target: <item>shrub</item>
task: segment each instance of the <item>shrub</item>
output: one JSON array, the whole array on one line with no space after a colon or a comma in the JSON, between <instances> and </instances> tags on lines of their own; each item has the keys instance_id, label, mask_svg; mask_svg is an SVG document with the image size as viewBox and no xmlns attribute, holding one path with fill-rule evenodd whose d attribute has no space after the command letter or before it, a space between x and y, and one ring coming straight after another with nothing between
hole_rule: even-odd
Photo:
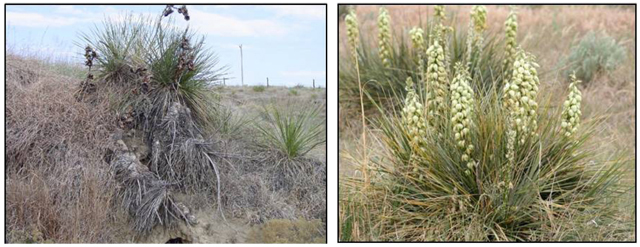
<instances>
[{"instance_id":1,"label":"shrub","mask_svg":"<svg viewBox=\"0 0 640 247\"><path fill-rule=\"evenodd\" d=\"M290 89L288 93L289 95L293 96L297 96L299 94L297 90L295 89Z\"/></svg>"},{"instance_id":2,"label":"shrub","mask_svg":"<svg viewBox=\"0 0 640 247\"><path fill-rule=\"evenodd\" d=\"M266 88L266 87L262 85L257 85L259 86L253 86L252 88L254 92L264 92Z\"/></svg>"},{"instance_id":3,"label":"shrub","mask_svg":"<svg viewBox=\"0 0 640 247\"><path fill-rule=\"evenodd\" d=\"M598 33L593 31L586 34L577 45L573 46L569 55L564 62L569 68L564 74L568 78L570 71L575 71L577 78L587 83L591 82L597 75L613 71L626 59L626 49L613 38L604 33Z\"/></svg>"},{"instance_id":4,"label":"shrub","mask_svg":"<svg viewBox=\"0 0 640 247\"><path fill-rule=\"evenodd\" d=\"M379 132L383 149L379 156L357 161L363 164L363 177L352 177L341 180L340 223L340 239L355 241L518 241L580 240L580 236L574 233L558 236L552 233L564 228L563 223L593 221L600 225L615 222L612 212L605 206L623 190L618 185L622 167L628 161L611 157L600 157L597 146L587 144L600 120L580 122L580 94L574 82L570 88L571 93L564 108L553 106L549 97L541 97L535 57L520 49L516 52L514 62L509 65L511 73L503 83L491 82L487 84L482 76L482 65L470 68L468 63L457 62L452 69L453 81L448 78L441 58L447 58L446 50L438 46L437 40L431 47L427 81L431 80L426 89L413 83L411 74L405 78L406 96L390 95L391 104L404 107L401 111L386 108L371 98L371 103L379 112L380 117L370 120L375 132ZM498 76L491 79L502 81L504 77Z\"/></svg>"}]
</instances>

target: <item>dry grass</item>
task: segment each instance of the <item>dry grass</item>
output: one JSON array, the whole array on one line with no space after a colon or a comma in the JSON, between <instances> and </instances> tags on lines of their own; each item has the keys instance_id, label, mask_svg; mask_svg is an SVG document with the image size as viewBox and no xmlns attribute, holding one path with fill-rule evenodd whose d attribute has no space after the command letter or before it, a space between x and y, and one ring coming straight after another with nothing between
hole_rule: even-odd
<instances>
[{"instance_id":1,"label":"dry grass","mask_svg":"<svg viewBox=\"0 0 640 247\"><path fill-rule=\"evenodd\" d=\"M111 179L108 166L103 160L103 154L109 146L110 127L114 120L107 113L104 101L91 105L77 102L71 93L75 90L77 81L72 78L58 75L42 68L40 61L18 59L9 55L7 62L6 95L6 216L8 239L12 241L21 241L13 238L11 232L32 231L42 232L42 239L50 239L59 242L108 242L113 240L113 236L117 229L112 221L116 211L112 203L112 196L115 192L115 185Z\"/></svg>"}]
</instances>

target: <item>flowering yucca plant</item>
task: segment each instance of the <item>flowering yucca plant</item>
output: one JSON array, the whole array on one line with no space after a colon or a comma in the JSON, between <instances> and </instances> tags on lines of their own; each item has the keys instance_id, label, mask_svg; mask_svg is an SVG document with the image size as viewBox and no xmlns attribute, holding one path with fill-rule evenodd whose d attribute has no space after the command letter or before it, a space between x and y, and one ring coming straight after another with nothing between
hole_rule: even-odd
<instances>
[{"instance_id":1,"label":"flowering yucca plant","mask_svg":"<svg viewBox=\"0 0 640 247\"><path fill-rule=\"evenodd\" d=\"M582 225L562 234L555 233L564 230L573 222L593 222L597 225L605 225L615 221L606 205L620 190L618 183L625 160L602 156L595 145L588 142L600 120L580 121L580 93L574 77L566 103L562 106L554 106L548 95L539 93L539 81L535 56L519 48L515 54L508 77L492 77L488 85L483 77L475 77L482 64L474 69L463 66L463 60L455 63L451 79L442 65L446 54L437 37L428 50L427 83L426 87L414 87L411 79L406 80L406 96L392 95L390 99L403 107L401 111L372 102L380 113L379 118L371 119L371 126L379 132L382 151L376 156L361 163L369 163L368 181L357 176L340 181L345 188L341 195L341 239L359 241L365 240L388 241L553 241L582 240L580 231L592 226Z\"/></svg>"},{"instance_id":2,"label":"flowering yucca plant","mask_svg":"<svg viewBox=\"0 0 640 247\"><path fill-rule=\"evenodd\" d=\"M443 63L447 69L447 80L453 79L452 71L455 63L460 62L466 63L468 56L468 23L452 23L447 26L437 26L436 16L429 18L419 25L403 30L406 32L400 32L396 29L391 28L389 32L394 41L389 50L391 58L387 67L379 57L379 36L368 35L357 27L359 22L354 13L345 16L346 32L345 43L350 45L341 48L339 68L340 94L341 107L347 107L359 108L360 104L359 95L358 75L365 91L374 101L364 101L364 108L370 113L376 113L374 104L379 104L386 107L399 105L393 103L392 94L403 98L406 93L405 82L407 77L412 77L417 87L423 88L425 79L420 75L426 73L428 62L426 50L434 44L436 29L440 30L441 38L447 42L440 41L439 45L443 47ZM477 57L478 62L471 75L480 78L481 82L471 84L472 88L485 92L502 78L502 72L503 60L501 55L504 48L498 40L502 38L493 33L485 33L481 52ZM357 47L356 56L359 65L357 71L355 67L353 46ZM442 7L440 20L446 17ZM393 12L387 10L389 17L393 18ZM424 66L424 73L419 69Z\"/></svg>"}]
</instances>

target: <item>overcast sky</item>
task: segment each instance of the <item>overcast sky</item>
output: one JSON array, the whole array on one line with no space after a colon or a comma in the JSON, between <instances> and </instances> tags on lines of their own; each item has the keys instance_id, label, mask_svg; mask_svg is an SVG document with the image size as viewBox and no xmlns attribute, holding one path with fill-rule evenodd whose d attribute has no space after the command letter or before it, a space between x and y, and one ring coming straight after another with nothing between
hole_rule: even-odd
<instances>
[{"instance_id":1,"label":"overcast sky","mask_svg":"<svg viewBox=\"0 0 640 247\"><path fill-rule=\"evenodd\" d=\"M193 29L206 37L205 44L219 56L222 65L228 65L228 77L233 77L227 84L240 85L240 52L238 45L243 43L244 63L244 83L250 85L266 84L266 77L269 77L270 85L279 85L294 86L298 84L310 86L313 78L317 84L325 87L326 35L325 6L295 5L272 6L266 5L253 6L243 5L187 5L191 19L187 23L174 12L176 24ZM137 6L117 5L100 6L76 5L7 5L6 10L6 34L7 48L10 52L34 55L82 64L81 49L74 44L80 40L79 33L88 32L106 18L117 18L130 13L135 15L156 16L162 12L164 5L141 5Z\"/></svg>"}]
</instances>

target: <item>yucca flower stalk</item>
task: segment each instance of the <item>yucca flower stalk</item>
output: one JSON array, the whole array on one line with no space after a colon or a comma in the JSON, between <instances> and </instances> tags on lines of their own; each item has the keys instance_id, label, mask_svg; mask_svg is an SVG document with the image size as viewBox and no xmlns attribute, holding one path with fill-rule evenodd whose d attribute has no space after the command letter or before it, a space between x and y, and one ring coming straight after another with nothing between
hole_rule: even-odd
<instances>
[{"instance_id":1,"label":"yucca flower stalk","mask_svg":"<svg viewBox=\"0 0 640 247\"><path fill-rule=\"evenodd\" d=\"M355 59L357 56L357 49L359 37L359 33L356 13L354 12L356 11L352 10L345 17L345 22L347 29L347 36L349 45Z\"/></svg>"},{"instance_id":2,"label":"yucca flower stalk","mask_svg":"<svg viewBox=\"0 0 640 247\"><path fill-rule=\"evenodd\" d=\"M392 57L391 56L392 52L391 33L390 17L388 11L383 7L381 7L379 13L378 21L379 35L378 34L379 40L379 55L385 67L389 68Z\"/></svg>"},{"instance_id":3,"label":"yucca flower stalk","mask_svg":"<svg viewBox=\"0 0 640 247\"><path fill-rule=\"evenodd\" d=\"M534 57L520 50L513 65L513 73L510 81L506 82L503 90L504 94L503 102L504 106L508 113L508 117L509 127L507 131L508 141L508 151L506 156L510 164L514 164L515 160L515 151L518 138L520 144L524 144L527 138L538 135L535 132L537 128L537 108L538 106L536 101L539 82L536 67L540 66L534 62Z\"/></svg>"},{"instance_id":4,"label":"yucca flower stalk","mask_svg":"<svg viewBox=\"0 0 640 247\"><path fill-rule=\"evenodd\" d=\"M571 77L571 82L569 86L570 91L568 97L563 105L562 120L561 126L562 128L563 134L565 137L569 137L573 135L577 130L580 125L581 109L580 111L581 99L581 93L577 86L582 82L576 78L575 72L572 72Z\"/></svg>"},{"instance_id":5,"label":"yucca flower stalk","mask_svg":"<svg viewBox=\"0 0 640 247\"><path fill-rule=\"evenodd\" d=\"M349 44L350 44L355 65L359 90L360 103L361 113L362 133L361 137L362 141L363 158L365 161L362 165L361 170L364 176L365 184L368 184L368 175L367 160L368 160L366 144L366 120L364 110L364 89L361 82L360 78L360 74L358 62L358 43L359 35L358 26L356 12L352 9L349 14L345 17L345 21L347 28L347 32Z\"/></svg>"},{"instance_id":6,"label":"yucca flower stalk","mask_svg":"<svg viewBox=\"0 0 640 247\"><path fill-rule=\"evenodd\" d=\"M506 38L505 45L505 55L503 69L504 67L505 80L508 80L510 75L511 75L511 71L512 65L516 57L517 49L517 16L515 8L512 5L510 13L505 23L505 34Z\"/></svg>"},{"instance_id":7,"label":"yucca flower stalk","mask_svg":"<svg viewBox=\"0 0 640 247\"><path fill-rule=\"evenodd\" d=\"M468 52L467 65L469 69L472 69L472 63L473 58L478 56L482 53L483 39L483 33L487 26L486 24L487 10L485 6L477 5L472 7L470 14L471 18L471 22L469 24L469 36L467 40L468 44Z\"/></svg>"},{"instance_id":8,"label":"yucca flower stalk","mask_svg":"<svg viewBox=\"0 0 640 247\"><path fill-rule=\"evenodd\" d=\"M440 32L436 32L435 42L428 48L427 52L429 64L427 70L427 76L426 80L427 86L427 103L428 108L427 112L429 121L437 121L434 123L429 122L433 126L437 126L443 123L443 119L447 113L446 99L447 99L448 74L445 62L444 48L440 45L439 40Z\"/></svg>"},{"instance_id":9,"label":"yucca flower stalk","mask_svg":"<svg viewBox=\"0 0 640 247\"><path fill-rule=\"evenodd\" d=\"M469 84L471 78L467 68L464 68L460 62L455 65L456 75L453 80L450 87L451 103L451 124L457 146L463 153L461 157L461 161L464 162L469 170L465 171L468 173L477 165L472 156L472 154L474 147L471 143L470 136L470 131L473 127L472 117L474 105L474 93Z\"/></svg>"},{"instance_id":10,"label":"yucca flower stalk","mask_svg":"<svg viewBox=\"0 0 640 247\"><path fill-rule=\"evenodd\" d=\"M425 43L424 36L424 31L422 28L418 27L413 27L409 32L412 42L413 47L416 51L417 55L419 75L420 76L420 80L424 80L424 57L426 53Z\"/></svg>"},{"instance_id":11,"label":"yucca flower stalk","mask_svg":"<svg viewBox=\"0 0 640 247\"><path fill-rule=\"evenodd\" d=\"M404 123L408 129L408 134L411 141L414 146L419 146L424 143L423 139L426 133L426 126L424 116L423 114L424 108L417 95L415 91L412 79L409 76L406 81L406 88L407 94L405 98L404 105L402 112L402 119Z\"/></svg>"},{"instance_id":12,"label":"yucca flower stalk","mask_svg":"<svg viewBox=\"0 0 640 247\"><path fill-rule=\"evenodd\" d=\"M439 24L446 20L446 16L445 7L444 5L435 5L434 8L434 14L436 19L436 23Z\"/></svg>"}]
</instances>

